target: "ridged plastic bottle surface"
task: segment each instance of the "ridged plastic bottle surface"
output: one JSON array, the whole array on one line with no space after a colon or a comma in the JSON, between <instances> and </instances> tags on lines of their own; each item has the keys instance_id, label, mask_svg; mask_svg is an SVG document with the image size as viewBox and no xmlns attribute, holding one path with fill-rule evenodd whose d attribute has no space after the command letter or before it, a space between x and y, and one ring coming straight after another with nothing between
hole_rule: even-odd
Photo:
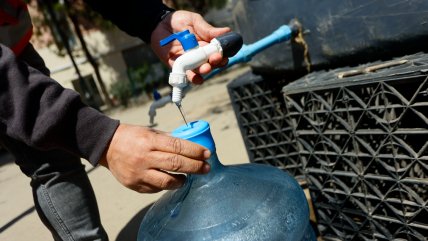
<instances>
[{"instance_id":1,"label":"ridged plastic bottle surface","mask_svg":"<svg viewBox=\"0 0 428 241\"><path fill-rule=\"evenodd\" d=\"M312 229L309 223L309 215L307 202L302 190L296 181L286 173L274 167L258 164L246 164L231 166L223 166L219 161L215 151L215 145L210 132L208 122L198 121L180 127L173 132L173 136L189 140L202 145L211 150L212 154L208 161L212 167L208 175L189 175L185 184L182 188L165 193L150 209L146 214L140 226L137 241L165 240L190 241L213 240L260 241L258 240L283 241L316 240Z\"/></svg>"}]
</instances>

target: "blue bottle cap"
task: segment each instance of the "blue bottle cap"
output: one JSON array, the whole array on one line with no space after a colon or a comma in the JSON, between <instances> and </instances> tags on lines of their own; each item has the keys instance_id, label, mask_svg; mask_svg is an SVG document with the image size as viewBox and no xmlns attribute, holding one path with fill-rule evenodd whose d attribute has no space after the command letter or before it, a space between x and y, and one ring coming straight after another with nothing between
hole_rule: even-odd
<instances>
[{"instance_id":1,"label":"blue bottle cap","mask_svg":"<svg viewBox=\"0 0 428 241\"><path fill-rule=\"evenodd\" d=\"M188 30L186 30L181 32L175 33L160 41L160 45L163 46L164 46L175 40L178 40L181 44L185 52L186 51L192 49L198 46L198 42L195 35L189 32L191 31Z\"/></svg>"},{"instance_id":2,"label":"blue bottle cap","mask_svg":"<svg viewBox=\"0 0 428 241\"><path fill-rule=\"evenodd\" d=\"M207 148L213 153L215 152L215 144L210 131L210 127L208 122L201 120L197 121L188 123L188 125L183 125L179 127L172 132L172 136L175 137L191 141Z\"/></svg>"}]
</instances>

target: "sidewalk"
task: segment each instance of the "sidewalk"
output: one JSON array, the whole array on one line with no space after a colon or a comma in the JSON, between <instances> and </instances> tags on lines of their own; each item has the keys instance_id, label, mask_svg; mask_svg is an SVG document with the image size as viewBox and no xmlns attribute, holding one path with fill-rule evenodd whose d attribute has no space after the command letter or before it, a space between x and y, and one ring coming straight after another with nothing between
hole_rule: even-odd
<instances>
[{"instance_id":1,"label":"sidewalk","mask_svg":"<svg viewBox=\"0 0 428 241\"><path fill-rule=\"evenodd\" d=\"M248 159L245 148L228 95L226 85L237 76L248 70L248 68L236 70L208 81L202 85L194 88L183 100L183 106L187 119L191 121L202 119L210 123L213 136L216 142L218 155L223 164L246 163ZM6 155L0 155L0 241L45 241L52 240L51 235L42 224L34 210L29 179L22 174L17 166L11 161L11 157ZM90 170L89 176L95 190L103 224L109 235L110 240L123 241L130 241L135 240L136 234L144 209L157 199L163 193L153 194L140 194L125 188L118 183L108 170L102 167L92 169L88 163L86 170ZM123 110L115 110L109 115L120 120L124 123L148 126L149 122L148 112L150 103L144 105L136 106ZM169 104L163 108L158 110L155 121L158 125L153 128L165 131L171 131L180 125L184 124L180 114L175 105Z\"/></svg>"}]
</instances>

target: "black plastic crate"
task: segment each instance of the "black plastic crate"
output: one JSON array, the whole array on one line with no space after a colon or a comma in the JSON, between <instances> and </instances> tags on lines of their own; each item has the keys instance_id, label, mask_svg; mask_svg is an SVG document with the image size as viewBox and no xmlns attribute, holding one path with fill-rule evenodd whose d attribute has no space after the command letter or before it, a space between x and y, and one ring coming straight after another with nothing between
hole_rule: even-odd
<instances>
[{"instance_id":1,"label":"black plastic crate","mask_svg":"<svg viewBox=\"0 0 428 241\"><path fill-rule=\"evenodd\" d=\"M294 146L297 150L299 156L292 158L300 161L305 177L308 182L317 217L318 227L325 240L427 240L428 232L428 53L402 57L398 60L370 64L351 69L339 69L329 72L313 73L283 87L286 109L282 114L287 122L282 125L292 127L292 135L297 141ZM347 75L352 77L338 78Z\"/></svg>"},{"instance_id":2,"label":"black plastic crate","mask_svg":"<svg viewBox=\"0 0 428 241\"><path fill-rule=\"evenodd\" d=\"M280 87L285 85L285 80L264 79L249 72L236 79L228 85L228 90L231 101L246 148L249 158L251 162L261 163L273 165L289 172L295 176L302 176L303 172L298 153L295 148L296 144L291 127L285 124L285 107Z\"/></svg>"}]
</instances>

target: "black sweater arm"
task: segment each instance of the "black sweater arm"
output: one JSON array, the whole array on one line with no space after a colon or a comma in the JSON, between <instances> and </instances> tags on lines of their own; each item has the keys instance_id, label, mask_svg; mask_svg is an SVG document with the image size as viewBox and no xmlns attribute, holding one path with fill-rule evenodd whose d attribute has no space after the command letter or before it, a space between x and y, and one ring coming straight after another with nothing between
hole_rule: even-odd
<instances>
[{"instance_id":1,"label":"black sweater arm","mask_svg":"<svg viewBox=\"0 0 428 241\"><path fill-rule=\"evenodd\" d=\"M18 60L10 49L0 44L0 133L23 143L29 146L41 150L50 150L61 149L87 159L94 165L97 164L120 122L112 119L94 109L82 103L80 97L75 91L64 88L55 81L33 68Z\"/></svg>"},{"instance_id":2,"label":"black sweater arm","mask_svg":"<svg viewBox=\"0 0 428 241\"><path fill-rule=\"evenodd\" d=\"M161 18L166 12L172 10L165 5L159 0L125 0L120 2L116 1L88 0L84 1L106 19L110 20L122 30L131 35L140 38L147 43L150 43L151 34L161 20Z\"/></svg>"}]
</instances>

